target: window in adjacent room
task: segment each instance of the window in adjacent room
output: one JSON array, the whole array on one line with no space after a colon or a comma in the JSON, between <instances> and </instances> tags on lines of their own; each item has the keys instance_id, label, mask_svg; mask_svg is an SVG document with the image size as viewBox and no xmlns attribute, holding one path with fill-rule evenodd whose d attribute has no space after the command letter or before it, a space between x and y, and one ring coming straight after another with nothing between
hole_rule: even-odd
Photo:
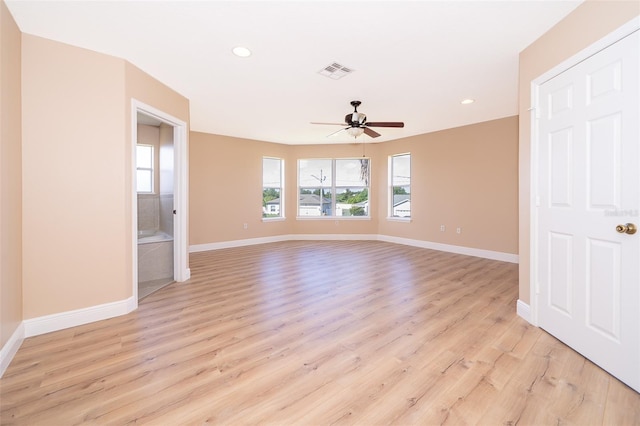
<instances>
[{"instance_id":1,"label":"window in adjacent room","mask_svg":"<svg viewBox=\"0 0 640 426\"><path fill-rule=\"evenodd\" d=\"M298 217L351 217L356 216L369 217L369 158L346 158L344 159L300 159L298 163Z\"/></svg>"},{"instance_id":2,"label":"window in adjacent room","mask_svg":"<svg viewBox=\"0 0 640 426\"><path fill-rule=\"evenodd\" d=\"M154 171L153 167L154 163L154 148L152 145L138 144L136 146L136 177L137 193L153 193L154 187Z\"/></svg>"},{"instance_id":3,"label":"window in adjacent room","mask_svg":"<svg viewBox=\"0 0 640 426\"><path fill-rule=\"evenodd\" d=\"M284 217L283 188L284 160L277 158L263 157L263 175L262 218L280 218Z\"/></svg>"},{"instance_id":4,"label":"window in adjacent room","mask_svg":"<svg viewBox=\"0 0 640 426\"><path fill-rule=\"evenodd\" d=\"M411 156L409 152L404 154L394 155L389 157L389 216L396 218L411 218Z\"/></svg>"}]
</instances>

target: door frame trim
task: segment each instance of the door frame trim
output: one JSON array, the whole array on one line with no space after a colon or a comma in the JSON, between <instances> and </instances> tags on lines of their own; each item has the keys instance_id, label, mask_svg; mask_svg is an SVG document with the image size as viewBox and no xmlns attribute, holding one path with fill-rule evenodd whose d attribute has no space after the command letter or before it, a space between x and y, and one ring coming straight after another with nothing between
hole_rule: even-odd
<instances>
[{"instance_id":1,"label":"door frame trim","mask_svg":"<svg viewBox=\"0 0 640 426\"><path fill-rule=\"evenodd\" d=\"M538 232L538 210L539 206L538 185L538 169L540 160L538 156L538 135L539 89L542 84L573 67L592 56L633 33L640 30L640 15L629 21L584 49L555 66L531 81L530 88L531 92L530 119L531 124L530 165L530 224L529 228L530 246L530 314L529 321L533 326L538 326L538 301L539 289L538 270L539 266L537 253L539 245L537 238Z\"/></svg>"},{"instance_id":2,"label":"door frame trim","mask_svg":"<svg viewBox=\"0 0 640 426\"><path fill-rule=\"evenodd\" d=\"M132 273L132 292L135 305L134 310L138 305L138 255L137 250L138 244L136 168L137 114L141 112L173 127L174 161L174 207L176 211L174 219L174 280L180 282L190 279L190 270L188 266L188 236L187 232L188 204L188 161L187 138L187 124L183 121L132 97L131 102L131 134L132 184L131 188L132 242L132 256L133 260Z\"/></svg>"}]
</instances>

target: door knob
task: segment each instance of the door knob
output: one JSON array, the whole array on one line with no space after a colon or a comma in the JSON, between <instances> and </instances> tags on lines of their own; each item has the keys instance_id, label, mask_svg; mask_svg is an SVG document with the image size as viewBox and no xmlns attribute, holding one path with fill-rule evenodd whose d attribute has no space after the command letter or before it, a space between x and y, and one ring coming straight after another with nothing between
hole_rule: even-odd
<instances>
[{"instance_id":1,"label":"door knob","mask_svg":"<svg viewBox=\"0 0 640 426\"><path fill-rule=\"evenodd\" d=\"M628 223L623 225L621 224L616 226L616 231L619 233L634 234L637 232L637 228L635 224L631 223Z\"/></svg>"}]
</instances>

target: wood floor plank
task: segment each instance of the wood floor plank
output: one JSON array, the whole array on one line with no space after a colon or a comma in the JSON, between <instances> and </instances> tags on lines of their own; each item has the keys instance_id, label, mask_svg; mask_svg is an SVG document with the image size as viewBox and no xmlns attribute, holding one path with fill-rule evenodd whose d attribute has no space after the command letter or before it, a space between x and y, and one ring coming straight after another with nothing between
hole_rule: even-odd
<instances>
[{"instance_id":1,"label":"wood floor plank","mask_svg":"<svg viewBox=\"0 0 640 426\"><path fill-rule=\"evenodd\" d=\"M633 425L639 423L640 415L640 394L633 391L627 386L619 381L615 380L610 380L605 408L603 424L612 425Z\"/></svg>"},{"instance_id":2,"label":"wood floor plank","mask_svg":"<svg viewBox=\"0 0 640 426\"><path fill-rule=\"evenodd\" d=\"M0 382L0 423L4 425L143 424L306 425L557 424L640 425L640 396L542 330L530 325L516 315L518 265L376 241L292 241L196 253L190 255L191 280L172 284L141 300L138 310L128 315L26 339Z\"/></svg>"}]
</instances>

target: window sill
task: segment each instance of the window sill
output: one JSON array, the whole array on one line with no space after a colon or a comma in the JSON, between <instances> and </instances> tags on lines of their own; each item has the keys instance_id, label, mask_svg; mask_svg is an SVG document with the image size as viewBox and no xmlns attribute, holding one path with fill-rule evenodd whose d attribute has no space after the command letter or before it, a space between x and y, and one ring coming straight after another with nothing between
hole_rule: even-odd
<instances>
[{"instance_id":1,"label":"window sill","mask_svg":"<svg viewBox=\"0 0 640 426\"><path fill-rule=\"evenodd\" d=\"M411 217L386 217L387 221L395 222L399 222L408 223L412 222L412 221Z\"/></svg>"},{"instance_id":2,"label":"window sill","mask_svg":"<svg viewBox=\"0 0 640 426\"><path fill-rule=\"evenodd\" d=\"M273 222L284 221L287 219L284 217L263 217L262 220L262 222Z\"/></svg>"}]
</instances>

